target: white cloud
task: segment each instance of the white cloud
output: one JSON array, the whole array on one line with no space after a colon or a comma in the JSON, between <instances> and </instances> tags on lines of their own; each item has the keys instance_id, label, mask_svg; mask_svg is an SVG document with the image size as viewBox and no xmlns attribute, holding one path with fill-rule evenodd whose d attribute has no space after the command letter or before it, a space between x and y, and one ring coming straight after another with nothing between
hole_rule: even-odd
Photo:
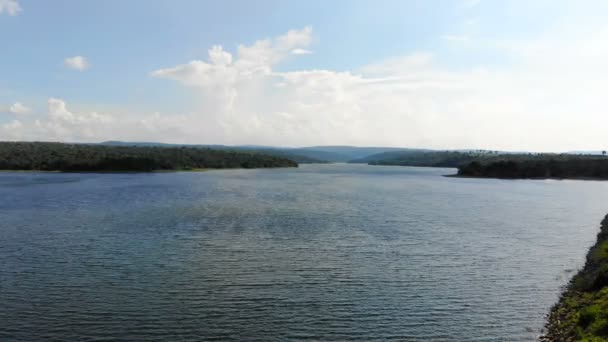
<instances>
[{"instance_id":1,"label":"white cloud","mask_svg":"<svg viewBox=\"0 0 608 342\"><path fill-rule=\"evenodd\" d=\"M291 54L297 55L301 55L312 54L312 51L306 49L298 48L297 49L293 49L291 52Z\"/></svg>"},{"instance_id":2,"label":"white cloud","mask_svg":"<svg viewBox=\"0 0 608 342\"><path fill-rule=\"evenodd\" d=\"M55 120L60 121L74 121L74 116L69 110L68 112L66 104L64 100L53 98L49 98L48 103L48 112L50 117Z\"/></svg>"},{"instance_id":3,"label":"white cloud","mask_svg":"<svg viewBox=\"0 0 608 342\"><path fill-rule=\"evenodd\" d=\"M116 121L112 116L95 112L85 113L74 113L68 109L66 102L64 100L55 98L48 98L48 116L44 119L35 121L36 128L43 131L54 140L81 141L94 140L103 135L111 134L110 132L115 129Z\"/></svg>"},{"instance_id":4,"label":"white cloud","mask_svg":"<svg viewBox=\"0 0 608 342\"><path fill-rule=\"evenodd\" d=\"M219 65L228 65L232 63L232 55L222 49L224 48L220 45L216 45L211 48L208 53L209 53L209 58L212 64Z\"/></svg>"},{"instance_id":5,"label":"white cloud","mask_svg":"<svg viewBox=\"0 0 608 342\"><path fill-rule=\"evenodd\" d=\"M11 122L0 124L0 140L6 141L19 140L21 139L20 131L23 126L20 120L12 120Z\"/></svg>"},{"instance_id":6,"label":"white cloud","mask_svg":"<svg viewBox=\"0 0 608 342\"><path fill-rule=\"evenodd\" d=\"M29 112L30 110L31 109L19 102L15 102L14 104L9 107L9 112L13 113L14 114L23 114Z\"/></svg>"},{"instance_id":7,"label":"white cloud","mask_svg":"<svg viewBox=\"0 0 608 342\"><path fill-rule=\"evenodd\" d=\"M73 56L75 57L70 57L65 59L64 62L65 66L71 69L79 71L83 71L89 68L89 64L86 58L82 56Z\"/></svg>"},{"instance_id":8,"label":"white cloud","mask_svg":"<svg viewBox=\"0 0 608 342\"><path fill-rule=\"evenodd\" d=\"M132 111L117 111L110 113L100 113L96 111L88 111L84 110L76 111L70 109L66 101L56 98L48 98L46 113L38 113L25 117L22 121L15 120L5 124L0 124L0 140L25 140L79 142L90 142L108 140L125 140L150 141L161 139L177 140L184 135L193 136L196 132L188 128L194 119L190 116L169 115L133 113Z\"/></svg>"},{"instance_id":9,"label":"white cloud","mask_svg":"<svg viewBox=\"0 0 608 342\"><path fill-rule=\"evenodd\" d=\"M14 16L15 16L19 14L22 10L22 8L18 2L19 1L13 0L0 0L0 14L4 13L5 12L9 14L7 15Z\"/></svg>"},{"instance_id":10,"label":"white cloud","mask_svg":"<svg viewBox=\"0 0 608 342\"><path fill-rule=\"evenodd\" d=\"M3 127L4 129L11 130L17 129L23 126L21 122L18 120L14 120L9 123L4 124Z\"/></svg>"}]
</instances>

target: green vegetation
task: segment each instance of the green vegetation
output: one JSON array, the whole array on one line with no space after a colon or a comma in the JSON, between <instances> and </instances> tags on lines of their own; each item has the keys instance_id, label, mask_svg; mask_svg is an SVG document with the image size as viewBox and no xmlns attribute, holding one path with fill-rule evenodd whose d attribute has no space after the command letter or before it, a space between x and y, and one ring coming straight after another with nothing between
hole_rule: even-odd
<instances>
[{"instance_id":1,"label":"green vegetation","mask_svg":"<svg viewBox=\"0 0 608 342\"><path fill-rule=\"evenodd\" d=\"M419 150L403 150L399 151L393 151L376 154L363 158L351 161L351 163L367 163L371 165L387 165L410 166L439 167L458 167L476 160L491 158L496 156L495 152L487 151L468 151L464 152L458 151L441 151Z\"/></svg>"},{"instance_id":2,"label":"green vegetation","mask_svg":"<svg viewBox=\"0 0 608 342\"><path fill-rule=\"evenodd\" d=\"M604 155L558 154L535 154L531 153L511 154L483 150L461 151L404 150L384 152L349 162L354 163L367 163L371 165L390 165L436 167L458 167L458 175L468 177L506 178L510 179L523 178L537 179L550 178L564 179L568 178L583 179L608 179L608 158Z\"/></svg>"},{"instance_id":3,"label":"green vegetation","mask_svg":"<svg viewBox=\"0 0 608 342\"><path fill-rule=\"evenodd\" d=\"M0 170L28 170L51 171L80 172L134 171L179 170L238 168L298 167L297 163L288 159L255 152L221 150L196 147L125 146L112 146L89 144L73 144L38 142L0 142Z\"/></svg>"},{"instance_id":4,"label":"green vegetation","mask_svg":"<svg viewBox=\"0 0 608 342\"><path fill-rule=\"evenodd\" d=\"M608 341L608 214L602 222L601 230L598 235L596 244L589 251L584 268L574 276L560 300L552 309L548 317L548 322L546 326L547 332L540 340L545 341L584 341L593 342Z\"/></svg>"},{"instance_id":5,"label":"green vegetation","mask_svg":"<svg viewBox=\"0 0 608 342\"><path fill-rule=\"evenodd\" d=\"M288 149L261 148L245 148L233 147L235 148L226 147L226 149L235 151L239 152L243 152L258 153L266 155L289 159L294 161L300 164L325 164L330 162L307 155L300 151L292 151Z\"/></svg>"},{"instance_id":6,"label":"green vegetation","mask_svg":"<svg viewBox=\"0 0 608 342\"><path fill-rule=\"evenodd\" d=\"M477 160L459 167L458 174L460 176L515 179L520 178L536 179L547 178L565 179L569 178L576 179L608 179L608 159L604 156L556 154L541 154L539 155L506 155Z\"/></svg>"}]
</instances>

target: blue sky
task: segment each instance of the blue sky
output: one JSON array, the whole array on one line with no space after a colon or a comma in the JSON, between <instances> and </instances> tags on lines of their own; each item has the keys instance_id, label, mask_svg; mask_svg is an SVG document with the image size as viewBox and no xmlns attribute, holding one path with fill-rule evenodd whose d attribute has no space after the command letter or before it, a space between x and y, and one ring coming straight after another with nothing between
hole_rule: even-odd
<instances>
[{"instance_id":1,"label":"blue sky","mask_svg":"<svg viewBox=\"0 0 608 342\"><path fill-rule=\"evenodd\" d=\"M0 0L0 38L4 45L0 63L0 140L102 141L112 139L197 143L264 144L294 146L328 144L381 145L412 147L561 150L599 147L603 140L596 128L584 122L603 120L600 89L608 79L601 62L607 56L605 16L608 4L602 1L492 1L484 0L424 1L113 1L66 1ZM229 55L229 63L212 64L207 52L216 45ZM574 125L586 134L561 140ZM242 56L238 46L251 47Z\"/></svg>"},{"instance_id":2,"label":"blue sky","mask_svg":"<svg viewBox=\"0 0 608 342\"><path fill-rule=\"evenodd\" d=\"M160 82L149 82L148 74L151 70L205 57L210 46L221 43L227 50L234 50L237 45L280 35L292 28L311 26L315 29L317 50L307 58L291 59L278 68L282 70L296 70L300 68L314 68L340 70L350 70L378 59L402 55L424 48L440 48L440 37L444 32L459 31L461 22L474 17L479 10L461 7L459 2L433 1L394 1L372 4L368 1L194 1L42 1L23 1L19 4L25 9L20 15L11 18L4 16L0 22L0 40L10 43L10 53L6 54L0 70L3 86L15 92L22 92L46 100L48 94L70 98L74 101L122 105L126 103L140 105L142 88L155 94L171 91ZM64 57L74 55L85 55L94 67L84 74L70 72L63 67ZM146 102L151 106L172 106L182 100L177 90L169 98L171 105L152 95ZM87 89L94 83L96 90Z\"/></svg>"}]
</instances>

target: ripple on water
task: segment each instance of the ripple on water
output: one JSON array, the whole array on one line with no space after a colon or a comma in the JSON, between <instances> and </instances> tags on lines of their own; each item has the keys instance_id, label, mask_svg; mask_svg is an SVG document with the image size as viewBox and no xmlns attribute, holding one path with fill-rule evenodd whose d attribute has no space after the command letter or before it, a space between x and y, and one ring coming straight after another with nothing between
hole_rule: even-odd
<instances>
[{"instance_id":1,"label":"ripple on water","mask_svg":"<svg viewBox=\"0 0 608 342\"><path fill-rule=\"evenodd\" d=\"M127 174L123 175L0 173L0 341L62 340L101 341L233 340L272 341L294 340L531 341L540 331L547 311L572 272L582 265L587 248L594 240L608 195L606 183L482 180L443 178L452 170L350 165L304 165L298 169L264 170L236 170L200 173Z\"/></svg>"}]
</instances>

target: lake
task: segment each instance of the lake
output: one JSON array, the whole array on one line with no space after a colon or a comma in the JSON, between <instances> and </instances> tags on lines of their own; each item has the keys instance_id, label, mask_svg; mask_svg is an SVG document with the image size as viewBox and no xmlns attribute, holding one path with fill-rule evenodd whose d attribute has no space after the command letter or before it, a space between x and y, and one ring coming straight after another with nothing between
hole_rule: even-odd
<instances>
[{"instance_id":1,"label":"lake","mask_svg":"<svg viewBox=\"0 0 608 342\"><path fill-rule=\"evenodd\" d=\"M335 164L327 165L303 165L297 169L223 170L194 173L110 174L0 173L0 341L80 340L85 341L268 341L301 340L341 341L364 340L451 341L533 341L544 324L544 316L557 299L561 288L584 262L588 247L594 243L601 219L608 213L608 182L584 181L468 179L442 177L456 170L445 169Z\"/></svg>"}]
</instances>

